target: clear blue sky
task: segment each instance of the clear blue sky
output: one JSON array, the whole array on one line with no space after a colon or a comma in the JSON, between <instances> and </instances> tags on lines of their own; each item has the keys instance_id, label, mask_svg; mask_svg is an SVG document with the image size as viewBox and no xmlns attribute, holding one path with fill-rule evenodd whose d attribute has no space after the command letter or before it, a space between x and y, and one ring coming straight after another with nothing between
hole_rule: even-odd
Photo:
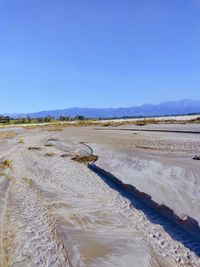
<instances>
[{"instance_id":1,"label":"clear blue sky","mask_svg":"<svg viewBox=\"0 0 200 267\"><path fill-rule=\"evenodd\" d=\"M139 105L145 103L157 103L167 100L176 100L184 98L200 99L200 0L194 0L53 0L0 0L0 113L28 112L76 106L83 107L113 107Z\"/></svg>"}]
</instances>

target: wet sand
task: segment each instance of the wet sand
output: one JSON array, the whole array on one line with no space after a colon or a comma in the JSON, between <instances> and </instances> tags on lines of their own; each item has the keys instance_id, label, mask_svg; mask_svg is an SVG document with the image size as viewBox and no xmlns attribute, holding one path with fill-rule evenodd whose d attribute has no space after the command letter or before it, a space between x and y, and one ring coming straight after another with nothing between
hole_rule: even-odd
<instances>
[{"instance_id":1,"label":"wet sand","mask_svg":"<svg viewBox=\"0 0 200 267\"><path fill-rule=\"evenodd\" d=\"M72 160L73 155L87 156L93 153L99 157L95 165L111 173L124 183L129 184L150 195L156 202L165 204L171 208L179 215L186 214L199 222L199 189L199 176L198 172L199 162L191 160L191 156L200 152L200 135L178 133L174 134L125 131L113 129L81 127L68 127L62 131L48 131L42 128L30 130L24 129L16 132L16 136L9 138L0 138L0 144L1 148L0 155L1 160L9 159L13 164L13 169L5 168L6 175L0 175L0 200L1 266L91 266L105 267L116 266L123 267L164 266L200 266L200 260L198 252L198 242L191 246L187 246L185 239L189 240L184 231L164 218L160 218L154 211L146 212L139 200L133 200L122 191L109 183L108 178L101 177L86 165Z\"/></svg>"}]
</instances>

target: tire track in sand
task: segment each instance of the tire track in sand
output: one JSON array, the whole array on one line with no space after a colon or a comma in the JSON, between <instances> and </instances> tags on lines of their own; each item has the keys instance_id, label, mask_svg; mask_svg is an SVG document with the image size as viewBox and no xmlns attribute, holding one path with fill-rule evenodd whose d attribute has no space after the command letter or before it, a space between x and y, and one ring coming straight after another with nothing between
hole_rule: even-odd
<instances>
[{"instance_id":1,"label":"tire track in sand","mask_svg":"<svg viewBox=\"0 0 200 267\"><path fill-rule=\"evenodd\" d=\"M45 201L43 195L39 192L35 186L24 181L20 180L13 183L10 186L7 197L7 207L5 213L3 228L3 267L12 266L12 267L17 266L17 267L24 266L40 266L71 267L63 245L57 238L56 232L57 230L55 219L49 216L48 211L45 206Z\"/></svg>"}]
</instances>

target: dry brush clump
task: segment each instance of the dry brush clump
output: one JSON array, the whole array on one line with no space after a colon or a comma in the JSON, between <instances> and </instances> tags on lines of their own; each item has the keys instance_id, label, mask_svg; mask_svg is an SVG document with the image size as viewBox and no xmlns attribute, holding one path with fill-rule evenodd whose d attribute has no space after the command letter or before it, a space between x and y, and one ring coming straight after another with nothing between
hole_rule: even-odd
<instances>
[{"instance_id":1,"label":"dry brush clump","mask_svg":"<svg viewBox=\"0 0 200 267\"><path fill-rule=\"evenodd\" d=\"M200 123L200 117L198 117L189 121L192 123Z\"/></svg>"},{"instance_id":2,"label":"dry brush clump","mask_svg":"<svg viewBox=\"0 0 200 267\"><path fill-rule=\"evenodd\" d=\"M14 169L13 166L13 162L10 160L6 159L1 162L0 163L0 171L6 168L10 169L8 170L13 170Z\"/></svg>"},{"instance_id":3,"label":"dry brush clump","mask_svg":"<svg viewBox=\"0 0 200 267\"><path fill-rule=\"evenodd\" d=\"M25 177L21 179L30 186L34 185L33 184L33 180L29 178Z\"/></svg>"},{"instance_id":4,"label":"dry brush clump","mask_svg":"<svg viewBox=\"0 0 200 267\"><path fill-rule=\"evenodd\" d=\"M30 146L29 145L28 150L41 150L41 148L36 146Z\"/></svg>"},{"instance_id":5,"label":"dry brush clump","mask_svg":"<svg viewBox=\"0 0 200 267\"><path fill-rule=\"evenodd\" d=\"M101 123L100 126L105 127L115 127L120 125L120 123L114 122L104 122L106 123Z\"/></svg>"},{"instance_id":6,"label":"dry brush clump","mask_svg":"<svg viewBox=\"0 0 200 267\"><path fill-rule=\"evenodd\" d=\"M21 138L20 137L19 144L24 144L24 140L25 139Z\"/></svg>"},{"instance_id":7,"label":"dry brush clump","mask_svg":"<svg viewBox=\"0 0 200 267\"><path fill-rule=\"evenodd\" d=\"M52 147L56 145L49 143L48 143L44 145L47 147Z\"/></svg>"},{"instance_id":8,"label":"dry brush clump","mask_svg":"<svg viewBox=\"0 0 200 267\"><path fill-rule=\"evenodd\" d=\"M51 152L47 152L46 154L45 152L45 156L50 157L55 156L55 153Z\"/></svg>"},{"instance_id":9,"label":"dry brush clump","mask_svg":"<svg viewBox=\"0 0 200 267\"><path fill-rule=\"evenodd\" d=\"M13 162L11 160L5 159L7 160L2 160L4 161L0 162L0 176L4 176L7 180L12 181L16 180L13 178L15 177L13 177L4 171L6 171L6 169L7 169L11 171L13 171L14 167L13 166Z\"/></svg>"},{"instance_id":10,"label":"dry brush clump","mask_svg":"<svg viewBox=\"0 0 200 267\"><path fill-rule=\"evenodd\" d=\"M93 163L98 160L98 156L94 155L82 156L77 155L73 157L72 156L72 160L77 161L77 162L86 164Z\"/></svg>"}]
</instances>

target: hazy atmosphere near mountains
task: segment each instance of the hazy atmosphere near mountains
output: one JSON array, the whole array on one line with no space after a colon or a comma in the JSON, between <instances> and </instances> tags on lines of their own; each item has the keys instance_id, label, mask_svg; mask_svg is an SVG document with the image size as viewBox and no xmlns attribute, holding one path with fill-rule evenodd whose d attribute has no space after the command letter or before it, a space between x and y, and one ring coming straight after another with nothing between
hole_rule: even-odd
<instances>
[{"instance_id":1,"label":"hazy atmosphere near mountains","mask_svg":"<svg viewBox=\"0 0 200 267\"><path fill-rule=\"evenodd\" d=\"M0 267L200 267L200 0L0 0Z\"/></svg>"},{"instance_id":2,"label":"hazy atmosphere near mountains","mask_svg":"<svg viewBox=\"0 0 200 267\"><path fill-rule=\"evenodd\" d=\"M198 0L184 1L179 0L173 1L150 0L134 1L95 1L37 0L33 1L19 0L0 0L0 80L1 100L0 113L19 113L75 107L91 107L95 108L136 106L148 103L157 104L165 101L185 99L200 99L200 55L199 51L200 43L200 4Z\"/></svg>"}]
</instances>

